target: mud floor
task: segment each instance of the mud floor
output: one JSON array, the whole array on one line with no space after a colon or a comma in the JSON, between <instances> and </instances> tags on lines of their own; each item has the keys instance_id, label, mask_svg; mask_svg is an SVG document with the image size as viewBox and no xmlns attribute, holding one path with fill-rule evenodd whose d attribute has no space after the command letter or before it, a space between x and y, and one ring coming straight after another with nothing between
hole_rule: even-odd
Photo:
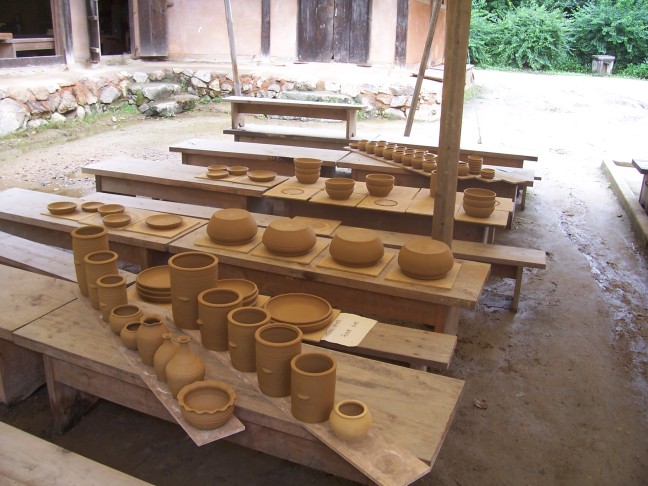
<instances>
[{"instance_id":1,"label":"mud floor","mask_svg":"<svg viewBox=\"0 0 648 486\"><path fill-rule=\"evenodd\" d=\"M525 272L520 311L515 315L508 310L514 283L496 278L489 283L477 311L462 313L456 356L447 374L466 381L460 407L432 472L416 484L427 485L647 485L648 481L648 264L627 219L599 167L604 158L623 160L647 156L646 131L648 124L648 81L478 71L464 111L464 141L502 149L519 147L539 155L540 162L528 165L542 177L529 192L525 211L518 213L512 230L497 233L497 243L544 249L548 254L548 269ZM102 401L77 425L61 437L51 433L46 391L41 389L34 396L11 408L0 407L0 419L154 484L344 484L334 477L222 442L197 449L178 427ZM143 120L138 116L103 119L96 134L86 135L87 128L56 130L0 141L0 187L18 186L77 195L93 191L93 183L78 172L81 165L121 153L141 158L179 160L179 155L168 152L168 146L192 137L219 137L229 121L221 106L210 107L172 119ZM360 121L360 131L401 134L405 123ZM415 124L415 134L437 139L438 123Z\"/></svg>"}]
</instances>

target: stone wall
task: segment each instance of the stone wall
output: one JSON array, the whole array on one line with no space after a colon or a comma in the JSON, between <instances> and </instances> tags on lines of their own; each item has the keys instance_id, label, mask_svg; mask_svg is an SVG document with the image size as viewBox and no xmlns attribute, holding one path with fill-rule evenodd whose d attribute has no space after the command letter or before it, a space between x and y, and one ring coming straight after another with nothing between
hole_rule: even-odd
<instances>
[{"instance_id":1,"label":"stone wall","mask_svg":"<svg viewBox=\"0 0 648 486\"><path fill-rule=\"evenodd\" d=\"M3 87L0 81L0 137L23 129L34 129L49 123L83 118L87 115L102 112L125 103L136 105L141 112L150 115L170 115L190 108L197 99L214 100L234 93L234 87L231 74L178 68L170 68L146 72L137 71L133 72L121 71L99 77L80 77L74 81L65 83L58 82L44 83L30 87ZM240 75L242 95L275 98L294 98L296 93L315 93L332 101L345 101L362 104L367 107L360 116L404 119L410 107L415 77L405 81L352 84L317 79L301 80L285 78L275 75L262 75L248 73ZM433 120L439 116L441 83L429 83L427 88L422 91L416 118L420 120Z\"/></svg>"}]
</instances>

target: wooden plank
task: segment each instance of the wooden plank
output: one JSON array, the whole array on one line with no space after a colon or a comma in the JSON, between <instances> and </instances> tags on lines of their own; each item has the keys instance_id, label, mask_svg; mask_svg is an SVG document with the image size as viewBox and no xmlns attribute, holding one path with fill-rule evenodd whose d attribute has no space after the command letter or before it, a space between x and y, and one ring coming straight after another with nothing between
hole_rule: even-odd
<instances>
[{"instance_id":1,"label":"wooden plank","mask_svg":"<svg viewBox=\"0 0 648 486\"><path fill-rule=\"evenodd\" d=\"M4 339L0 339L0 402L9 405L28 397L44 383L45 379L42 355L27 349L18 346L11 342Z\"/></svg>"},{"instance_id":2,"label":"wooden plank","mask_svg":"<svg viewBox=\"0 0 648 486\"><path fill-rule=\"evenodd\" d=\"M16 52L32 51L45 50L55 50L55 44L53 38L42 37L44 38L22 38L14 39L10 41L14 46Z\"/></svg>"},{"instance_id":3,"label":"wooden plank","mask_svg":"<svg viewBox=\"0 0 648 486\"><path fill-rule=\"evenodd\" d=\"M0 243L1 247L0 256L0 263L14 267L52 277L61 278L72 282L76 281L76 273L74 269L72 254L46 245L12 235L4 232L0 232Z\"/></svg>"}]
</instances>

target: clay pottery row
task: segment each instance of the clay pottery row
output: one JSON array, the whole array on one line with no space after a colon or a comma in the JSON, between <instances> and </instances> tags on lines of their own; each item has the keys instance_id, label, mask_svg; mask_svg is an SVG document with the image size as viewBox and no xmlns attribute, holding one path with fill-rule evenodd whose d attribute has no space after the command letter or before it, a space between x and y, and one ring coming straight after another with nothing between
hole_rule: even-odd
<instances>
[{"instance_id":1,"label":"clay pottery row","mask_svg":"<svg viewBox=\"0 0 648 486\"><path fill-rule=\"evenodd\" d=\"M155 314L147 314L140 318L140 325L136 334L137 348L140 358L145 365L154 366L154 356L157 350L163 342L163 335L169 332L162 316Z\"/></svg>"},{"instance_id":2,"label":"clay pottery row","mask_svg":"<svg viewBox=\"0 0 648 486\"><path fill-rule=\"evenodd\" d=\"M322 329L330 324L332 320L332 308L329 302L315 295L303 293L288 293L275 296L269 299L265 302L264 307L270 314L273 322L277 322L289 324L297 326L304 332L313 332Z\"/></svg>"},{"instance_id":3,"label":"clay pottery row","mask_svg":"<svg viewBox=\"0 0 648 486\"><path fill-rule=\"evenodd\" d=\"M368 174L365 179L367 189L370 195L377 197L385 197L393 190L395 179L393 175L376 173L377 174Z\"/></svg>"},{"instance_id":4,"label":"clay pottery row","mask_svg":"<svg viewBox=\"0 0 648 486\"><path fill-rule=\"evenodd\" d=\"M87 254L97 251L109 249L108 236L107 231L104 227L95 225L85 225L71 231L72 243L73 257L77 282L82 295L87 296L89 295L86 276L84 259Z\"/></svg>"},{"instance_id":5,"label":"clay pottery row","mask_svg":"<svg viewBox=\"0 0 648 486\"><path fill-rule=\"evenodd\" d=\"M178 347L177 351L167 363L165 367L165 371L167 384L174 398L177 398L178 393L184 386L204 379L205 369L203 360L191 350L189 343L191 339L187 335L182 335L177 338Z\"/></svg>"},{"instance_id":6,"label":"clay pottery row","mask_svg":"<svg viewBox=\"0 0 648 486\"><path fill-rule=\"evenodd\" d=\"M303 334L299 328L290 324L276 323L271 323L263 326L255 332L256 371L260 390L266 395L273 397L285 397L291 394L291 361L293 357L301 353L301 346Z\"/></svg>"},{"instance_id":7,"label":"clay pottery row","mask_svg":"<svg viewBox=\"0 0 648 486\"><path fill-rule=\"evenodd\" d=\"M399 252L398 257L398 264L402 272L406 275L413 278L426 280L430 280L442 278L453 268L454 262L453 254L448 245L441 241L435 240L431 238L423 237L411 239L405 243Z\"/></svg>"},{"instance_id":8,"label":"clay pottery row","mask_svg":"<svg viewBox=\"0 0 648 486\"><path fill-rule=\"evenodd\" d=\"M207 226L207 233L210 239L216 243L224 245L232 246L245 244L249 242L256 236L258 229L257 224L252 214L248 211L244 209L232 208L228 208L217 211L213 213Z\"/></svg>"},{"instance_id":9,"label":"clay pottery row","mask_svg":"<svg viewBox=\"0 0 648 486\"><path fill-rule=\"evenodd\" d=\"M320 423L328 419L333 409L335 399L336 377L336 361L327 354L319 352L312 352L296 355L291 361L291 413L297 419L306 423Z\"/></svg>"},{"instance_id":10,"label":"clay pottery row","mask_svg":"<svg viewBox=\"0 0 648 486\"><path fill-rule=\"evenodd\" d=\"M162 265L148 268L140 272L136 278L136 289L139 297L146 301L157 303L166 303L171 302L171 293L170 270L168 265Z\"/></svg>"},{"instance_id":11,"label":"clay pottery row","mask_svg":"<svg viewBox=\"0 0 648 486\"><path fill-rule=\"evenodd\" d=\"M153 365L157 379L162 382L166 382L166 373L165 369L168 362L175 354L177 351L179 346L177 342L172 338L172 334L168 333L164 333L162 336L162 343L155 352L153 361Z\"/></svg>"},{"instance_id":12,"label":"clay pottery row","mask_svg":"<svg viewBox=\"0 0 648 486\"><path fill-rule=\"evenodd\" d=\"M141 325L139 321L130 322L123 326L119 334L122 342L126 348L133 351L137 351L137 332L140 326Z\"/></svg>"},{"instance_id":13,"label":"clay pottery row","mask_svg":"<svg viewBox=\"0 0 648 486\"><path fill-rule=\"evenodd\" d=\"M404 147L400 147L400 146L395 149L394 150L392 154L392 160L396 163L402 164L402 159L404 155L406 148Z\"/></svg>"},{"instance_id":14,"label":"clay pottery row","mask_svg":"<svg viewBox=\"0 0 648 486\"><path fill-rule=\"evenodd\" d=\"M110 313L114 307L128 303L126 284L126 277L118 274L108 274L97 279L98 298L101 315L104 322L109 322Z\"/></svg>"},{"instance_id":15,"label":"clay pottery row","mask_svg":"<svg viewBox=\"0 0 648 486\"><path fill-rule=\"evenodd\" d=\"M265 247L272 253L284 256L297 256L307 254L315 245L317 240L315 232L311 226L304 222L286 218L280 218L272 221L267 227L262 236L262 241Z\"/></svg>"},{"instance_id":16,"label":"clay pottery row","mask_svg":"<svg viewBox=\"0 0 648 486\"><path fill-rule=\"evenodd\" d=\"M108 320L109 326L113 333L119 335L122 329L128 324L134 322L138 322L143 313L141 309L137 305L131 304L122 304L124 305L119 305L113 308L110 312Z\"/></svg>"},{"instance_id":17,"label":"clay pottery row","mask_svg":"<svg viewBox=\"0 0 648 486\"><path fill-rule=\"evenodd\" d=\"M186 329L198 329L198 302L197 297L202 291L217 287L218 283L218 260L216 256L205 252L184 252L172 256L168 261L171 287L173 320L178 327Z\"/></svg>"},{"instance_id":18,"label":"clay pottery row","mask_svg":"<svg viewBox=\"0 0 648 486\"><path fill-rule=\"evenodd\" d=\"M237 291L242 297L241 307L254 306L257 302L259 291L257 285L252 281L244 279L220 279L218 282L218 288L223 288Z\"/></svg>"},{"instance_id":19,"label":"clay pottery row","mask_svg":"<svg viewBox=\"0 0 648 486\"><path fill-rule=\"evenodd\" d=\"M412 165L412 160L415 155L416 151L413 149L406 149L403 154L402 161L403 166L407 166L411 167Z\"/></svg>"},{"instance_id":20,"label":"clay pottery row","mask_svg":"<svg viewBox=\"0 0 648 486\"><path fill-rule=\"evenodd\" d=\"M298 181L303 184L314 184L319 179L321 170L322 160L314 158L295 158L294 161L295 171L295 175Z\"/></svg>"},{"instance_id":21,"label":"clay pottery row","mask_svg":"<svg viewBox=\"0 0 648 486\"><path fill-rule=\"evenodd\" d=\"M62 215L74 213L77 209L77 203L70 201L57 201L47 205L47 208L50 213L54 215Z\"/></svg>"},{"instance_id":22,"label":"clay pottery row","mask_svg":"<svg viewBox=\"0 0 648 486\"><path fill-rule=\"evenodd\" d=\"M369 154L374 154L375 152L375 148L377 144L377 142L375 141L370 141L365 144L365 148L364 150Z\"/></svg>"},{"instance_id":23,"label":"clay pottery row","mask_svg":"<svg viewBox=\"0 0 648 486\"><path fill-rule=\"evenodd\" d=\"M335 436L339 439L346 442L354 442L359 440L366 436L372 425L372 416L367 406L363 402L356 400L343 400L335 404L329 416L329 424Z\"/></svg>"},{"instance_id":24,"label":"clay pottery row","mask_svg":"<svg viewBox=\"0 0 648 486\"><path fill-rule=\"evenodd\" d=\"M239 307L229 312L227 317L228 325L228 344L230 357L232 365L235 369L245 372L254 372L256 369L255 333L260 328L270 322L271 317L267 310L256 307Z\"/></svg>"},{"instance_id":25,"label":"clay pottery row","mask_svg":"<svg viewBox=\"0 0 648 486\"><path fill-rule=\"evenodd\" d=\"M483 163L483 159L481 156L469 155L468 157L469 173L479 175L481 171Z\"/></svg>"},{"instance_id":26,"label":"clay pottery row","mask_svg":"<svg viewBox=\"0 0 648 486\"><path fill-rule=\"evenodd\" d=\"M207 349L215 351L228 351L228 323L227 316L231 310L241 307L242 297L237 291L225 288L218 287L203 291L198 296L198 318L197 322L199 327L201 338L201 344Z\"/></svg>"},{"instance_id":27,"label":"clay pottery row","mask_svg":"<svg viewBox=\"0 0 648 486\"><path fill-rule=\"evenodd\" d=\"M352 267L367 267L375 264L384 256L384 246L378 234L374 231L369 229L345 227L342 227L337 230L330 243L329 250L331 257L339 264Z\"/></svg>"},{"instance_id":28,"label":"clay pottery row","mask_svg":"<svg viewBox=\"0 0 648 486\"><path fill-rule=\"evenodd\" d=\"M340 200L348 199L353 193L355 182L353 179L340 177L326 179L325 185L325 189L328 195L331 199Z\"/></svg>"},{"instance_id":29,"label":"clay pottery row","mask_svg":"<svg viewBox=\"0 0 648 486\"><path fill-rule=\"evenodd\" d=\"M207 430L219 428L228 422L233 413L236 394L233 388L227 384L216 380L205 380L192 383L183 387L178 394L178 402L183 417L189 424L198 429Z\"/></svg>"},{"instance_id":30,"label":"clay pottery row","mask_svg":"<svg viewBox=\"0 0 648 486\"><path fill-rule=\"evenodd\" d=\"M469 174L469 167L467 162L463 162L461 160L458 164L458 176L462 177L470 175Z\"/></svg>"},{"instance_id":31,"label":"clay pottery row","mask_svg":"<svg viewBox=\"0 0 648 486\"><path fill-rule=\"evenodd\" d=\"M118 273L118 256L115 252L107 250L100 250L88 254L84 257L85 269L88 291L88 295L93 308L99 310L100 308L99 304L98 287L97 282L100 277Z\"/></svg>"}]
</instances>

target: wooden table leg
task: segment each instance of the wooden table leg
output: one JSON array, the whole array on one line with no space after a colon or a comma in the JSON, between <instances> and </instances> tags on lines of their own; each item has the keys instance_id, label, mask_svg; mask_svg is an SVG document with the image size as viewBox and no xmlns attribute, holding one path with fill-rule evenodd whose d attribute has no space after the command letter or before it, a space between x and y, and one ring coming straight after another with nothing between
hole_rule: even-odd
<instances>
[{"instance_id":1,"label":"wooden table leg","mask_svg":"<svg viewBox=\"0 0 648 486\"><path fill-rule=\"evenodd\" d=\"M0 339L0 403L10 404L23 399L30 395L45 382L45 378L42 355L28 349L18 346L12 342L4 339Z\"/></svg>"}]
</instances>

